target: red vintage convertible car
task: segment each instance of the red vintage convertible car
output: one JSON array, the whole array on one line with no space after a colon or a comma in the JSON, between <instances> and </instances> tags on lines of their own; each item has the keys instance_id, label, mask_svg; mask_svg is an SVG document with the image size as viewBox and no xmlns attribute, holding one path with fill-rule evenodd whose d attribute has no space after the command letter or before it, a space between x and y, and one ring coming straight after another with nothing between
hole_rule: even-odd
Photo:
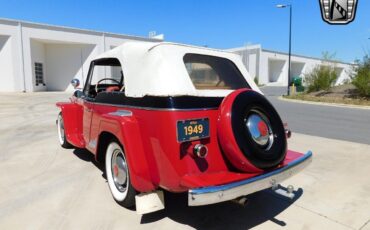
<instances>
[{"instance_id":1,"label":"red vintage convertible car","mask_svg":"<svg viewBox=\"0 0 370 230\"><path fill-rule=\"evenodd\" d=\"M263 95L251 78L238 55L223 51L170 43L128 42L99 56L92 61L83 89L75 91L69 102L57 102L60 111L57 122L60 145L67 147L85 148L94 154L97 161L104 162L108 184L113 197L117 202L126 207L136 206L138 213L146 213L164 208L163 190L188 193L188 205L193 206L210 204L239 198L267 188L274 187L280 182L301 170L311 162L313 154L309 151L305 154L287 150L288 133L275 109ZM75 79L71 82L76 88L79 84L79 80Z\"/></svg>"}]
</instances>

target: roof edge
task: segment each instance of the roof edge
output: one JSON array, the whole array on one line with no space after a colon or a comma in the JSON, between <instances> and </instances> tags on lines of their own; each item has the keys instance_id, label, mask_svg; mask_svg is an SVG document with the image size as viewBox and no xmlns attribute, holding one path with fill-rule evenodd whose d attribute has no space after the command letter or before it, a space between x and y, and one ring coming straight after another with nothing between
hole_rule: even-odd
<instances>
[{"instance_id":1,"label":"roof edge","mask_svg":"<svg viewBox=\"0 0 370 230\"><path fill-rule=\"evenodd\" d=\"M272 50L263 48L262 47L260 44L255 44L257 45L250 45L239 47L238 47L227 49L227 51L232 52L236 52L245 50L250 49L254 49L259 47L262 50L260 51L274 53L285 55L289 55L289 54L285 52ZM306 58L322 61L326 61L325 59L321 58L304 55L296 54L292 53L291 56ZM342 64L351 65L355 65L355 63L346 62L337 60L329 60L330 62Z\"/></svg>"},{"instance_id":2,"label":"roof edge","mask_svg":"<svg viewBox=\"0 0 370 230\"><path fill-rule=\"evenodd\" d=\"M291 54L291 56L306 58L313 59L321 61L327 61L335 63L350 65L354 65L354 63L345 62L337 60L326 60L322 58L320 58L309 56L297 54ZM285 55L289 55L288 53L280 51L276 51L267 49L261 49L262 51L267 52L280 54Z\"/></svg>"},{"instance_id":3,"label":"roof edge","mask_svg":"<svg viewBox=\"0 0 370 230\"><path fill-rule=\"evenodd\" d=\"M15 24L21 24L25 26L40 28L59 30L65 31L68 32L76 32L95 35L103 35L118 38L134 39L144 41L150 41L157 42L162 41L164 40L154 38L150 38L139 36L122 34L109 32L100 31L87 29L83 29L74 27L62 26L54 25L43 23L39 23L21 20L12 19L6 18L0 18L0 23Z\"/></svg>"}]
</instances>

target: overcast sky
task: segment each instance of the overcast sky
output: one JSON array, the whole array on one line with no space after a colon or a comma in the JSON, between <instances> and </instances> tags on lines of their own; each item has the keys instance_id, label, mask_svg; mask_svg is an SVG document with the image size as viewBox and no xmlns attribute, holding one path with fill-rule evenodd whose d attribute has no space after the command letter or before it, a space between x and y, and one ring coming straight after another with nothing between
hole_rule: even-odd
<instances>
[{"instance_id":1,"label":"overcast sky","mask_svg":"<svg viewBox=\"0 0 370 230\"><path fill-rule=\"evenodd\" d=\"M261 44L263 48L286 52L288 48L288 32L289 10L276 8L275 5L279 3L291 3L293 7L293 39L292 47L293 53L317 57L321 57L322 51L336 52L336 58L342 61L352 62L355 58L361 58L365 53L370 51L370 0L360 0L355 21L345 26L337 26L329 25L322 21L320 13L319 0L295 0L287 1L265 0L205 0L167 1L163 0L133 1L101 1L93 0L33 1L0 1L0 17L57 25L142 36L148 36L149 31L154 31L165 34L165 40L217 48L230 48L242 46L246 44Z\"/></svg>"}]
</instances>

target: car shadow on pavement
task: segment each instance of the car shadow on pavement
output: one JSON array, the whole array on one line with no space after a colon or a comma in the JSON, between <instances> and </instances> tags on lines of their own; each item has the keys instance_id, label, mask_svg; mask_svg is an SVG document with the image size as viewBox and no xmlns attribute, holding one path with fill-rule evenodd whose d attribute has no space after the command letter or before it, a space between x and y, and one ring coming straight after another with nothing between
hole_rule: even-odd
<instances>
[{"instance_id":1,"label":"car shadow on pavement","mask_svg":"<svg viewBox=\"0 0 370 230\"><path fill-rule=\"evenodd\" d=\"M293 193L295 193L295 198L291 200L274 193L270 190L266 190L255 193L248 196L249 200L248 204L246 206L242 206L236 203L230 201L212 205L193 207L187 206L187 193L177 194L165 192L165 202L166 208L160 211L143 215L141 219L141 224L148 224L157 221L166 217L176 222L190 226L196 229L249 229L267 221L271 221L280 226L284 226L289 225L284 220L280 220L275 217L286 209L301 197L303 193L303 189L299 189Z\"/></svg>"},{"instance_id":2,"label":"car shadow on pavement","mask_svg":"<svg viewBox=\"0 0 370 230\"><path fill-rule=\"evenodd\" d=\"M96 161L94 155L87 150L85 149L79 149L77 148L73 150L73 154L78 158L83 161L92 163L92 164L102 172L102 176L105 180L106 178L105 172L104 168L104 165Z\"/></svg>"},{"instance_id":3,"label":"car shadow on pavement","mask_svg":"<svg viewBox=\"0 0 370 230\"><path fill-rule=\"evenodd\" d=\"M225 202L211 205L192 207L187 206L187 193L172 193L165 191L165 203L166 209L148 214L142 215L140 223L144 225L159 221L160 219L168 218L178 223L188 225L196 229L247 229L252 228L266 221L271 221L280 226L285 226L289 224L282 220L277 219L276 216L285 210L302 196L304 190L300 189L294 192L296 198L292 199L288 199L276 194L269 189L248 195L248 205L242 206L233 202ZM95 161L94 155L84 149L74 149L73 154L78 158L86 162L90 162L102 172L102 177L106 179L105 171L103 165Z\"/></svg>"}]
</instances>

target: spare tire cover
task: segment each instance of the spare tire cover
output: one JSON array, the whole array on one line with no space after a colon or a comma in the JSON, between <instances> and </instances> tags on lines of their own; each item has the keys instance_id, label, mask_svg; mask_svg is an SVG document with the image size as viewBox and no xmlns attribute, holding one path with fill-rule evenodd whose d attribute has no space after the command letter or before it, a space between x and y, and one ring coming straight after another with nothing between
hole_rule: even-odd
<instances>
[{"instance_id":1,"label":"spare tire cover","mask_svg":"<svg viewBox=\"0 0 370 230\"><path fill-rule=\"evenodd\" d=\"M233 92L224 99L220 107L220 111L218 125L218 137L223 152L233 166L237 169L246 172L258 172L276 167L284 160L287 149L287 141L283 124L280 117L277 112L267 99L262 95L255 91L247 89L241 89Z\"/></svg>"}]
</instances>

